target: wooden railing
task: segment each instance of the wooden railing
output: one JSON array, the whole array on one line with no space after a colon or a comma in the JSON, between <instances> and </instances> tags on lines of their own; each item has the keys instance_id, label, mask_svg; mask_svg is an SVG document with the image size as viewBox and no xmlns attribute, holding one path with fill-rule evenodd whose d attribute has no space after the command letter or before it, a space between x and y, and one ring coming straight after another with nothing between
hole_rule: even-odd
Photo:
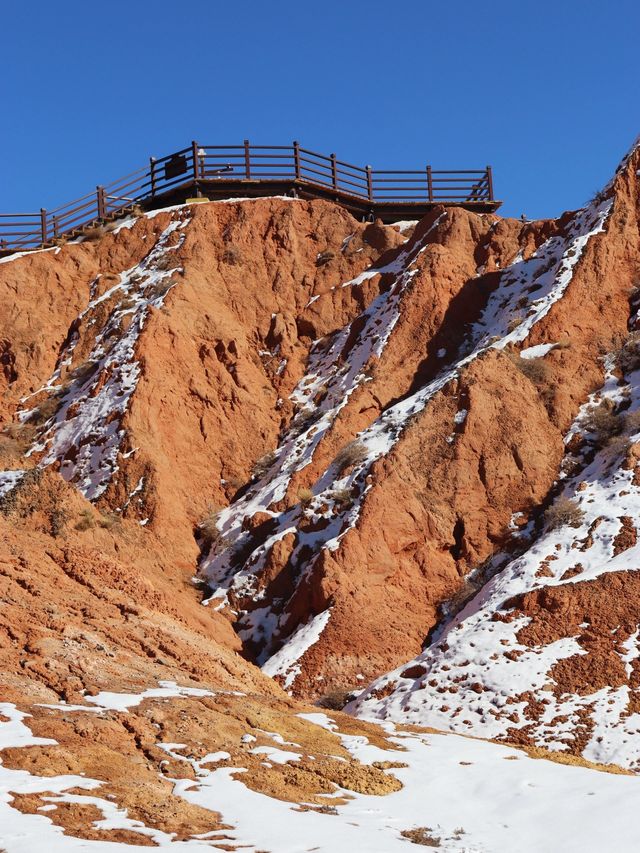
<instances>
[{"instance_id":1,"label":"wooden railing","mask_svg":"<svg viewBox=\"0 0 640 853\"><path fill-rule=\"evenodd\" d=\"M294 184L305 188L313 194L314 187L335 194L337 200L353 199L370 204L372 210L378 205L386 203L472 204L494 202L491 166L483 170L437 171L428 166L421 170L375 170L370 166L361 167L339 160L334 153L328 156L305 149L296 142L289 146L255 146L246 139L242 145L222 146L201 146L194 142L188 147L161 158L151 158L148 165L110 184L97 186L95 191L52 210L43 209L34 213L0 213L0 250L24 250L50 244L62 237L78 233L88 226L111 219L137 204L150 205L183 187L193 187L195 192L237 182L262 182L266 184Z\"/></svg>"}]
</instances>

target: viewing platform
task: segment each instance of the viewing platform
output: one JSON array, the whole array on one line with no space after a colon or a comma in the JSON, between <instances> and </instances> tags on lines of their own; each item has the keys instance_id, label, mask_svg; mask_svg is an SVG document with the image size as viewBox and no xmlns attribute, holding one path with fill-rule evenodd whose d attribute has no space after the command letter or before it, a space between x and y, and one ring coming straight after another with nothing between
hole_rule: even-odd
<instances>
[{"instance_id":1,"label":"viewing platform","mask_svg":"<svg viewBox=\"0 0 640 853\"><path fill-rule=\"evenodd\" d=\"M123 216L136 205L151 210L201 197L214 200L288 195L306 199L324 199L338 203L362 220L379 218L386 223L419 219L436 206L460 206L479 213L495 212L502 203L494 198L492 171L490 166L480 170L441 171L428 165L420 170L377 170L369 166L361 167L339 160L335 154L326 156L303 148L297 141L288 146L259 146L245 140L242 145L208 146L193 142L187 147L161 158L151 158L146 166L109 184L99 185L90 193L52 210L43 209L32 213L0 213L0 254L45 247L64 237L79 236L85 229Z\"/></svg>"}]
</instances>

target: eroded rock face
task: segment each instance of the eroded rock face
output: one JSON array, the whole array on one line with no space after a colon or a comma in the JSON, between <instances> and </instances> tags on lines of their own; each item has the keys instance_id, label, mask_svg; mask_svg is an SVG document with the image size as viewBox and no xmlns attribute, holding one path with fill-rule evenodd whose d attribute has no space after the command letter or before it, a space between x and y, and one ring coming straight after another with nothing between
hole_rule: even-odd
<instances>
[{"instance_id":1,"label":"eroded rock face","mask_svg":"<svg viewBox=\"0 0 640 853\"><path fill-rule=\"evenodd\" d=\"M637 357L636 276L640 254L638 172L640 157L637 147L620 169L613 183L593 204L611 204L603 232L588 240L566 290L528 339L534 347L565 335L567 346L543 356L553 371L554 385L544 400L551 420L564 435L565 454L545 520L525 525L521 517L513 527L522 553L514 559L493 557L478 580L487 582L461 612L440 631L436 641L413 661L376 681L352 706L357 713L424 724L565 751L596 761L639 767L637 646L640 606L637 594L638 442L638 409L640 405L640 361ZM598 380L598 360L605 374Z\"/></svg>"},{"instance_id":2,"label":"eroded rock face","mask_svg":"<svg viewBox=\"0 0 640 853\"><path fill-rule=\"evenodd\" d=\"M637 326L638 200L637 151L590 206L555 221L526 223L454 209L436 209L406 236L388 225L359 223L333 203L278 199L185 206L121 223L95 241L81 241L0 264L0 409L6 425L0 445L2 470L28 472L0 479L7 543L5 580L12 607L3 616L11 690L76 700L86 691L179 677L285 699L282 690L307 698L358 688L383 675L356 704L357 711L588 753L592 760L613 760L592 744L602 733L592 697L599 691L630 689L634 664L620 656L633 640L634 599L595 618L601 603L634 570L636 481L633 419L611 425L624 409L635 413L635 342L627 336ZM559 482L581 511L575 540L544 528L540 513L558 497ZM584 407L590 401L604 406L597 423ZM600 505L601 489L610 490L606 511ZM627 360L613 357L626 339Z\"/></svg>"}]
</instances>

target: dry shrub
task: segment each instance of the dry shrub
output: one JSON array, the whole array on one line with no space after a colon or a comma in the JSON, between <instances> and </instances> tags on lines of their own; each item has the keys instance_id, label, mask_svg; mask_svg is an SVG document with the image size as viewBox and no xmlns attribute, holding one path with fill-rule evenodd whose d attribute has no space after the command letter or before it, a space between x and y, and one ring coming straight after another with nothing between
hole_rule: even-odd
<instances>
[{"instance_id":1,"label":"dry shrub","mask_svg":"<svg viewBox=\"0 0 640 853\"><path fill-rule=\"evenodd\" d=\"M633 412L625 413L624 418L624 423L625 427L631 434L638 432L640 429L640 409Z\"/></svg>"},{"instance_id":2,"label":"dry shrub","mask_svg":"<svg viewBox=\"0 0 640 853\"><path fill-rule=\"evenodd\" d=\"M336 503L342 505L351 503L353 500L353 496L351 490L346 488L342 488L340 489L335 489L329 493L329 497Z\"/></svg>"},{"instance_id":3,"label":"dry shrub","mask_svg":"<svg viewBox=\"0 0 640 853\"><path fill-rule=\"evenodd\" d=\"M45 422L55 415L59 408L61 402L54 396L50 396L38 406L28 420L31 423L41 424Z\"/></svg>"},{"instance_id":4,"label":"dry shrub","mask_svg":"<svg viewBox=\"0 0 640 853\"><path fill-rule=\"evenodd\" d=\"M80 520L75 524L75 529L79 531L85 531L91 529L95 527L95 522L91 510L87 508L81 512Z\"/></svg>"},{"instance_id":5,"label":"dry shrub","mask_svg":"<svg viewBox=\"0 0 640 853\"><path fill-rule=\"evenodd\" d=\"M624 415L619 414L614 411L610 404L604 401L598 405L590 407L583 422L584 428L595 435L596 441L598 446L602 447L614 437L620 434L623 430L625 426L625 419Z\"/></svg>"},{"instance_id":6,"label":"dry shrub","mask_svg":"<svg viewBox=\"0 0 640 853\"><path fill-rule=\"evenodd\" d=\"M104 529L110 530L117 527L121 524L121 518L114 513L108 513L102 515L98 522L99 526Z\"/></svg>"},{"instance_id":7,"label":"dry shrub","mask_svg":"<svg viewBox=\"0 0 640 853\"><path fill-rule=\"evenodd\" d=\"M362 462L368 457L368 451L366 445L362 442L358 440L354 440L345 445L336 455L334 462L341 472L351 466Z\"/></svg>"},{"instance_id":8,"label":"dry shrub","mask_svg":"<svg viewBox=\"0 0 640 853\"><path fill-rule=\"evenodd\" d=\"M507 326L507 330L509 333L513 331L519 327L523 322L525 318L520 315L516 315L510 319Z\"/></svg>"},{"instance_id":9,"label":"dry shrub","mask_svg":"<svg viewBox=\"0 0 640 853\"><path fill-rule=\"evenodd\" d=\"M85 228L83 232L83 236L86 241L93 242L98 240L102 238L107 232L105 226L101 225L92 225Z\"/></svg>"},{"instance_id":10,"label":"dry shrub","mask_svg":"<svg viewBox=\"0 0 640 853\"><path fill-rule=\"evenodd\" d=\"M253 466L252 473L254 479L261 479L269 470L273 464L276 458L276 454L275 451L270 451L259 458Z\"/></svg>"},{"instance_id":11,"label":"dry shrub","mask_svg":"<svg viewBox=\"0 0 640 853\"><path fill-rule=\"evenodd\" d=\"M137 217L143 216L145 212L140 204L136 203L130 209L130 215Z\"/></svg>"},{"instance_id":12,"label":"dry shrub","mask_svg":"<svg viewBox=\"0 0 640 853\"><path fill-rule=\"evenodd\" d=\"M549 530L554 530L565 526L578 527L581 523L584 517L584 512L576 501L568 497L561 496L545 512L545 521Z\"/></svg>"},{"instance_id":13,"label":"dry shrub","mask_svg":"<svg viewBox=\"0 0 640 853\"><path fill-rule=\"evenodd\" d=\"M198 525L198 531L201 539L204 546L209 548L218 543L223 541L223 537L221 532L218 528L218 522L220 518L221 510L212 510Z\"/></svg>"},{"instance_id":14,"label":"dry shrub","mask_svg":"<svg viewBox=\"0 0 640 853\"><path fill-rule=\"evenodd\" d=\"M627 374L640 368L640 332L632 332L625 340L622 344L616 355L616 360L619 367L623 373Z\"/></svg>"},{"instance_id":15,"label":"dry shrub","mask_svg":"<svg viewBox=\"0 0 640 853\"><path fill-rule=\"evenodd\" d=\"M68 237L64 235L54 238L51 242L53 246L60 247L66 245L68 241Z\"/></svg>"},{"instance_id":16,"label":"dry shrub","mask_svg":"<svg viewBox=\"0 0 640 853\"><path fill-rule=\"evenodd\" d=\"M169 270L175 263L175 258L173 252L163 254L153 261L153 268L157 270L164 271Z\"/></svg>"},{"instance_id":17,"label":"dry shrub","mask_svg":"<svg viewBox=\"0 0 640 853\"><path fill-rule=\"evenodd\" d=\"M570 340L567 336L563 336L560 340L556 342L553 348L556 349L566 349L571 348L572 345Z\"/></svg>"},{"instance_id":18,"label":"dry shrub","mask_svg":"<svg viewBox=\"0 0 640 853\"><path fill-rule=\"evenodd\" d=\"M607 443L607 447L617 456L622 456L626 457L629 449L631 446L631 442L628 436L620 434L612 437Z\"/></svg>"},{"instance_id":19,"label":"dry shrub","mask_svg":"<svg viewBox=\"0 0 640 853\"><path fill-rule=\"evenodd\" d=\"M532 358L528 359L520 357L516 352L509 352L508 356L521 373L536 385L543 385L549 382L550 378L550 369L544 358Z\"/></svg>"},{"instance_id":20,"label":"dry shrub","mask_svg":"<svg viewBox=\"0 0 640 853\"><path fill-rule=\"evenodd\" d=\"M325 694L317 700L315 704L319 707L332 710L342 710L357 693L351 690L345 689L336 689Z\"/></svg>"},{"instance_id":21,"label":"dry shrub","mask_svg":"<svg viewBox=\"0 0 640 853\"><path fill-rule=\"evenodd\" d=\"M316 261L316 266L319 267L324 265L328 263L335 258L335 253L329 249L318 254Z\"/></svg>"},{"instance_id":22,"label":"dry shrub","mask_svg":"<svg viewBox=\"0 0 640 853\"><path fill-rule=\"evenodd\" d=\"M401 831L400 835L415 844L428 847L437 848L441 847L441 839L431 835L431 829L427 827L420 827L414 829Z\"/></svg>"},{"instance_id":23,"label":"dry shrub","mask_svg":"<svg viewBox=\"0 0 640 853\"><path fill-rule=\"evenodd\" d=\"M313 501L314 495L310 488L306 488L299 489L297 494L298 500L302 506L307 506Z\"/></svg>"},{"instance_id":24,"label":"dry shrub","mask_svg":"<svg viewBox=\"0 0 640 853\"><path fill-rule=\"evenodd\" d=\"M241 264L243 260L242 253L238 247L232 244L225 248L222 255L222 262L232 266Z\"/></svg>"}]
</instances>

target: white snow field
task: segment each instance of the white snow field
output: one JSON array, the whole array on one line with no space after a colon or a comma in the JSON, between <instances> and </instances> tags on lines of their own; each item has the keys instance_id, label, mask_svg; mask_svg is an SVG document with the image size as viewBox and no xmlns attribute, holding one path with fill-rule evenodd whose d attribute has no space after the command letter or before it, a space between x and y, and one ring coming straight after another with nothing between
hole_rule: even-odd
<instances>
[{"instance_id":1,"label":"white snow field","mask_svg":"<svg viewBox=\"0 0 640 853\"><path fill-rule=\"evenodd\" d=\"M221 814L230 830L213 831L185 841L176 841L171 835L129 818L115 801L100 796L101 781L80 776L38 777L24 770L10 770L0 763L0 842L6 853L80 853L116 853L141 849L136 845L109 841L85 840L63 834L51 819L59 803L93 804L104 816L93 824L96 829L129 829L149 838L157 848L179 851L212 850L223 841L250 853L354 853L391 853L413 849L403 832L422 831L440 850L473 853L538 853L542 851L631 853L640 849L640 827L635 814L640 802L640 783L636 777L530 758L525 753L501 745L452 734L399 731L391 723L383 726L402 751L373 747L365 737L339 734L350 755L364 763L379 761L404 762L407 766L391 770L404 785L400 791L380 797L343 792L350 800L326 813L300 810L298 806L250 790L242 782L243 767L210 767L230 756L223 752L206 755L200 761L180 755L185 744L158 743L170 756L193 767L196 779L172 779L176 796ZM50 739L34 737L28 727L28 716L9 703L0 703L0 758L5 747L32 747L56 743ZM125 712L145 699L171 701L172 696L206 693L168 685L139 694L103 695L97 705L100 713L115 709ZM24 814L12 806L12 793L43 793L44 804L37 814ZM267 761L283 763L298 761L300 755L281 748L285 739L273 732L274 748L259 748ZM310 722L337 731L336 723L324 713L301 714ZM96 706L60 706L60 711L96 711Z\"/></svg>"}]
</instances>

